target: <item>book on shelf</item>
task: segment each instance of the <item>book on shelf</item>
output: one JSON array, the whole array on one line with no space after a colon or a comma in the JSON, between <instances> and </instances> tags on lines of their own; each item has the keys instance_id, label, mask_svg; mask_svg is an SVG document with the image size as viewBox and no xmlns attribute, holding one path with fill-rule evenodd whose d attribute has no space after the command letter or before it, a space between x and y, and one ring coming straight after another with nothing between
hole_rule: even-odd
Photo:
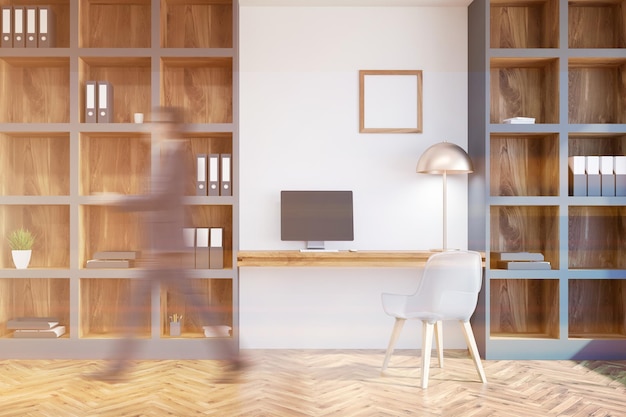
<instances>
[{"instance_id":1,"label":"book on shelf","mask_svg":"<svg viewBox=\"0 0 626 417\"><path fill-rule=\"evenodd\" d=\"M516 270L550 270L551 268L550 262L546 261L498 261L497 265L499 269Z\"/></svg>"},{"instance_id":2,"label":"book on shelf","mask_svg":"<svg viewBox=\"0 0 626 417\"><path fill-rule=\"evenodd\" d=\"M94 259L103 260L134 260L138 258L139 252L137 251L96 251L93 256Z\"/></svg>"},{"instance_id":3,"label":"book on shelf","mask_svg":"<svg viewBox=\"0 0 626 417\"><path fill-rule=\"evenodd\" d=\"M86 268L131 268L131 260L125 259L91 259L86 261Z\"/></svg>"},{"instance_id":4,"label":"book on shelf","mask_svg":"<svg viewBox=\"0 0 626 417\"><path fill-rule=\"evenodd\" d=\"M25 329L16 329L13 334L13 338L57 338L65 334L65 326L60 325L52 328L43 330Z\"/></svg>"},{"instance_id":5,"label":"book on shelf","mask_svg":"<svg viewBox=\"0 0 626 417\"><path fill-rule=\"evenodd\" d=\"M58 318L50 317L17 317L19 318L12 319L7 322L7 329L12 330L47 330L53 328L58 325L59 321Z\"/></svg>"},{"instance_id":6,"label":"book on shelf","mask_svg":"<svg viewBox=\"0 0 626 417\"><path fill-rule=\"evenodd\" d=\"M504 123L507 124L534 124L535 122L535 118L527 117L512 117L514 118L510 118L504 119Z\"/></svg>"},{"instance_id":7,"label":"book on shelf","mask_svg":"<svg viewBox=\"0 0 626 417\"><path fill-rule=\"evenodd\" d=\"M544 254L537 252L525 252L493 252L492 256L495 260L502 261L544 261Z\"/></svg>"}]
</instances>

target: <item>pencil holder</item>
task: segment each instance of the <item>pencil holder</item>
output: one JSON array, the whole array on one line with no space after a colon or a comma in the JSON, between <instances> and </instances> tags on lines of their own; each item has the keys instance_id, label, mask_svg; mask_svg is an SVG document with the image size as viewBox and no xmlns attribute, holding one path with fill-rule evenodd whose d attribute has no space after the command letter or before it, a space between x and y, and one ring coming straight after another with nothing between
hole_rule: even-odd
<instances>
[{"instance_id":1,"label":"pencil holder","mask_svg":"<svg viewBox=\"0 0 626 417\"><path fill-rule=\"evenodd\" d=\"M181 322L170 322L170 336L172 336L177 337L181 335Z\"/></svg>"}]
</instances>

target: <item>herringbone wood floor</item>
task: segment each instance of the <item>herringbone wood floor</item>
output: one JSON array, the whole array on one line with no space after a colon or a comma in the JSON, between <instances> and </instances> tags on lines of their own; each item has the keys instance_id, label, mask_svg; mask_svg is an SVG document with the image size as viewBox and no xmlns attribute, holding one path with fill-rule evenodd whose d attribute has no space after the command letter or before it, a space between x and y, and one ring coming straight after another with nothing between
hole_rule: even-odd
<instances>
[{"instance_id":1,"label":"herringbone wood floor","mask_svg":"<svg viewBox=\"0 0 626 417\"><path fill-rule=\"evenodd\" d=\"M626 361L483 361L488 381L486 385L481 384L466 351L447 351L443 369L438 369L435 357L428 390L420 389L419 352L399 350L395 353L385 374L379 372L384 352L376 350L253 350L242 352L249 365L235 380L222 380L222 363L218 361L137 361L125 381L113 384L85 379L83 375L101 368L103 361L33 360L0 360L0 416L51 416L55 417L84 416L197 416L244 417L357 416L373 417L420 416L626 416Z\"/></svg>"}]
</instances>

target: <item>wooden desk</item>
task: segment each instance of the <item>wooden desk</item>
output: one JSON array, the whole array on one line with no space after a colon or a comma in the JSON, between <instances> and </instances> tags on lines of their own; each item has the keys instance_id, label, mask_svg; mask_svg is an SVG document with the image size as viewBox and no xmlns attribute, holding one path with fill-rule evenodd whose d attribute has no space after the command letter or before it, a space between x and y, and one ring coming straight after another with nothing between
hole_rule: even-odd
<instances>
[{"instance_id":1,"label":"wooden desk","mask_svg":"<svg viewBox=\"0 0 626 417\"><path fill-rule=\"evenodd\" d=\"M423 267L430 256L436 252L426 251L360 251L352 252L348 251L330 252L302 252L295 250L280 250L276 251L239 251L237 257L237 267L244 267L370 267Z\"/></svg>"}]
</instances>

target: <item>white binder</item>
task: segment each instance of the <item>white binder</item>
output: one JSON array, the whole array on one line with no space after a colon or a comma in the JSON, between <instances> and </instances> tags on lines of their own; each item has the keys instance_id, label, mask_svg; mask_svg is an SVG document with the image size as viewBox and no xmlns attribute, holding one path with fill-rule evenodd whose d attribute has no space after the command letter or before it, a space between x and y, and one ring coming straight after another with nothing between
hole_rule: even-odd
<instances>
[{"instance_id":1,"label":"white binder","mask_svg":"<svg viewBox=\"0 0 626 417\"><path fill-rule=\"evenodd\" d=\"M20 48L25 47L25 30L24 25L25 21L24 12L24 8L15 6L13 9L13 18L14 16L13 25L13 48Z\"/></svg>"},{"instance_id":2,"label":"white binder","mask_svg":"<svg viewBox=\"0 0 626 417\"><path fill-rule=\"evenodd\" d=\"M614 164L614 156L600 156L600 162L601 184L601 196L615 196L615 187Z\"/></svg>"},{"instance_id":3,"label":"white binder","mask_svg":"<svg viewBox=\"0 0 626 417\"><path fill-rule=\"evenodd\" d=\"M212 227L210 230L209 260L209 269L223 269L223 229L221 228Z\"/></svg>"},{"instance_id":4,"label":"white binder","mask_svg":"<svg viewBox=\"0 0 626 417\"><path fill-rule=\"evenodd\" d=\"M600 160L599 156L586 156L586 163L587 185L587 196L601 196L601 188L600 165Z\"/></svg>"},{"instance_id":5,"label":"white binder","mask_svg":"<svg viewBox=\"0 0 626 417\"><path fill-rule=\"evenodd\" d=\"M220 191L221 196L232 196L231 177L231 154L221 154L220 157L221 172L220 183L221 184Z\"/></svg>"},{"instance_id":6,"label":"white binder","mask_svg":"<svg viewBox=\"0 0 626 417\"><path fill-rule=\"evenodd\" d=\"M209 269L209 228L196 228L196 230L195 268L199 269Z\"/></svg>"},{"instance_id":7,"label":"white binder","mask_svg":"<svg viewBox=\"0 0 626 417\"><path fill-rule=\"evenodd\" d=\"M196 167L197 171L196 176L196 195L201 196L207 196L207 154L198 154L196 157Z\"/></svg>"},{"instance_id":8,"label":"white binder","mask_svg":"<svg viewBox=\"0 0 626 417\"><path fill-rule=\"evenodd\" d=\"M47 6L39 6L38 27L38 47L42 48L46 48L55 46L55 19L53 9Z\"/></svg>"},{"instance_id":9,"label":"white binder","mask_svg":"<svg viewBox=\"0 0 626 417\"><path fill-rule=\"evenodd\" d=\"M25 42L25 46L29 48L36 48L38 39L37 30L37 8L34 6L25 6L25 19L26 17L25 26L26 31Z\"/></svg>"},{"instance_id":10,"label":"white binder","mask_svg":"<svg viewBox=\"0 0 626 417\"><path fill-rule=\"evenodd\" d=\"M182 267L187 269L191 269L195 268L195 249L196 229L192 227L188 227L183 229L183 240L185 247L185 251L183 255L182 263Z\"/></svg>"},{"instance_id":11,"label":"white binder","mask_svg":"<svg viewBox=\"0 0 626 417\"><path fill-rule=\"evenodd\" d=\"M585 172L585 156L572 156L568 158L569 170L569 177L571 189L571 196L587 196L587 178Z\"/></svg>"},{"instance_id":12,"label":"white binder","mask_svg":"<svg viewBox=\"0 0 626 417\"><path fill-rule=\"evenodd\" d=\"M220 196L219 165L219 161L220 157L219 154L209 154L208 159L208 196Z\"/></svg>"},{"instance_id":13,"label":"white binder","mask_svg":"<svg viewBox=\"0 0 626 417\"><path fill-rule=\"evenodd\" d=\"M615 184L615 196L626 196L626 156L620 156L614 156L614 162Z\"/></svg>"},{"instance_id":14,"label":"white binder","mask_svg":"<svg viewBox=\"0 0 626 417\"><path fill-rule=\"evenodd\" d=\"M0 44L2 48L9 48L13 47L12 14L13 11L11 6L2 6L2 33L1 44Z\"/></svg>"},{"instance_id":15,"label":"white binder","mask_svg":"<svg viewBox=\"0 0 626 417\"><path fill-rule=\"evenodd\" d=\"M97 110L96 106L97 94L97 86L95 81L87 81L85 88L85 123L97 123Z\"/></svg>"},{"instance_id":16,"label":"white binder","mask_svg":"<svg viewBox=\"0 0 626 417\"><path fill-rule=\"evenodd\" d=\"M113 89L111 84L105 81L98 81L97 84L98 91L97 92L97 123L109 123L113 121Z\"/></svg>"}]
</instances>

